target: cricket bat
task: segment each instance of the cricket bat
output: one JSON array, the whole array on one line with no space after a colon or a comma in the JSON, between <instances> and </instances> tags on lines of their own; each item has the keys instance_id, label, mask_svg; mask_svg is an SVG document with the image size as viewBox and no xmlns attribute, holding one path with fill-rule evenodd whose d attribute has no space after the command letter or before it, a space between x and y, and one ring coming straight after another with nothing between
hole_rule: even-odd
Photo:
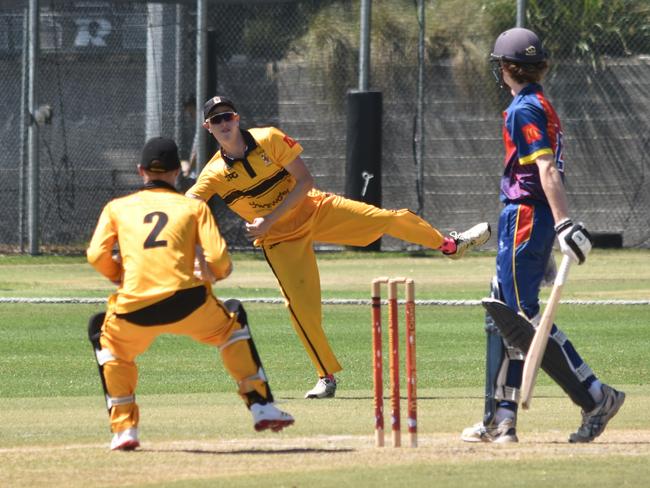
<instances>
[{"instance_id":1,"label":"cricket bat","mask_svg":"<svg viewBox=\"0 0 650 488\"><path fill-rule=\"evenodd\" d=\"M561 263L559 267L549 299L529 348L524 365L520 393L521 404L524 409L529 409L532 398L532 394L535 382L548 341L549 336L554 320L561 295L563 286L567 278L570 266L572 262L570 256L564 255Z\"/></svg>"}]
</instances>

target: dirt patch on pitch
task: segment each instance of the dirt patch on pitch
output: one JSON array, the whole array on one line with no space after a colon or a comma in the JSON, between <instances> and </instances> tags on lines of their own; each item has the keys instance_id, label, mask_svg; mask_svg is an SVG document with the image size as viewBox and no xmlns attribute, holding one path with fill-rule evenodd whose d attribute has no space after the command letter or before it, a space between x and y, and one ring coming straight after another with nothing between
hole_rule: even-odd
<instances>
[{"instance_id":1,"label":"dirt patch on pitch","mask_svg":"<svg viewBox=\"0 0 650 488\"><path fill-rule=\"evenodd\" d=\"M509 445L471 444L461 442L455 434L420 435L419 448L374 448L372 436L265 437L207 441L144 442L140 450L128 453L109 453L104 445L83 445L24 447L0 449L0 463L6 471L5 480L11 486L88 486L88 480L93 480L93 486L136 485L180 481L236 478L242 476L269 476L282 473L294 475L298 480L301 474L326 470L353 470L375 466L379 467L430 464L470 464L496 460L535 460L573 458L604 458L612 456L627 456L648 457L650 453L650 431L619 431L611 430L593 443L580 445L568 444L561 433L547 433L527 436L518 443Z\"/></svg>"},{"instance_id":2,"label":"dirt patch on pitch","mask_svg":"<svg viewBox=\"0 0 650 488\"><path fill-rule=\"evenodd\" d=\"M479 443L463 443L456 434L420 436L417 448L404 447L394 448L389 445L383 448L374 447L372 438L357 436L316 436L307 438L269 439L240 439L211 443L182 442L169 444L150 445L151 451L164 453L179 452L260 458L266 456L282 456L327 459L327 464L357 465L363 457L371 464L375 461L381 464L412 462L435 459L439 461L479 461L502 457L506 452L508 459L586 455L591 456L625 454L643 456L650 454L650 431L622 432L612 431L602 438L589 444L568 444L559 433L531 435L516 444L502 445ZM146 444L143 451L150 451Z\"/></svg>"}]
</instances>

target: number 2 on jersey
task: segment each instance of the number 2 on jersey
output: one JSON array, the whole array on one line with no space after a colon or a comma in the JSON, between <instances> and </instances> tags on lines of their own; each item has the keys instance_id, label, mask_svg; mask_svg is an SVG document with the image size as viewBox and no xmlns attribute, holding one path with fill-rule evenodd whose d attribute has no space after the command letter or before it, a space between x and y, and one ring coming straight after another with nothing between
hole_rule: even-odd
<instances>
[{"instance_id":1,"label":"number 2 on jersey","mask_svg":"<svg viewBox=\"0 0 650 488\"><path fill-rule=\"evenodd\" d=\"M158 211L147 214L144 218L144 223L150 224L156 219L155 224L144 243L144 248L146 249L160 247L167 247L167 240L156 240L158 236L169 220L167 214L163 212Z\"/></svg>"}]
</instances>

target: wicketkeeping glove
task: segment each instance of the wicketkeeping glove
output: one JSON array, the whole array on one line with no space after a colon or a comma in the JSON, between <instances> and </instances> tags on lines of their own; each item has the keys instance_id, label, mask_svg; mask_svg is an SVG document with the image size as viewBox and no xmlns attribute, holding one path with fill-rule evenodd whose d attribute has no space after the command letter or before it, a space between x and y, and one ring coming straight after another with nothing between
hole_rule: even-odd
<instances>
[{"instance_id":1,"label":"wicketkeeping glove","mask_svg":"<svg viewBox=\"0 0 650 488\"><path fill-rule=\"evenodd\" d=\"M575 224L568 218L558 223L555 227L560 246L561 252L566 255L579 264L584 263L587 255L590 251L592 247L592 240L590 235L581 222Z\"/></svg>"}]
</instances>

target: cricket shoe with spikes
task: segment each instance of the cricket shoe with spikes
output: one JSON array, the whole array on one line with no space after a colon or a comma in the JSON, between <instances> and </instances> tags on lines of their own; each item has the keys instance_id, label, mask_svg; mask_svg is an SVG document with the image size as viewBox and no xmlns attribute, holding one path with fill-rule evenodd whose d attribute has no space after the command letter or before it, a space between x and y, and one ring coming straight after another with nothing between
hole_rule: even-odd
<instances>
[{"instance_id":1,"label":"cricket shoe with spikes","mask_svg":"<svg viewBox=\"0 0 650 488\"><path fill-rule=\"evenodd\" d=\"M255 403L250 406L250 411L253 417L254 425L254 429L259 432L270 429L274 432L278 432L294 423L294 418L288 413L280 410L271 403L262 404L258 403Z\"/></svg>"},{"instance_id":2,"label":"cricket shoe with spikes","mask_svg":"<svg viewBox=\"0 0 650 488\"><path fill-rule=\"evenodd\" d=\"M582 411L582 423L576 432L570 435L569 440L570 443L583 443L590 442L602 433L610 419L616 415L625 400L625 392L620 392L609 386L604 384L601 388L603 393L603 398L592 411L588 412Z\"/></svg>"},{"instance_id":3,"label":"cricket shoe with spikes","mask_svg":"<svg viewBox=\"0 0 650 488\"><path fill-rule=\"evenodd\" d=\"M135 427L133 427L114 434L111 443L110 449L115 450L130 451L135 449L141 445L138 439L138 429Z\"/></svg>"},{"instance_id":4,"label":"cricket shoe with spikes","mask_svg":"<svg viewBox=\"0 0 650 488\"><path fill-rule=\"evenodd\" d=\"M455 252L447 253L443 253L449 258L455 260L462 258L467 251L479 247L487 242L491 235L491 228L488 222L484 222L478 224L463 232L452 231L449 235L455 242L456 246Z\"/></svg>"},{"instance_id":5,"label":"cricket shoe with spikes","mask_svg":"<svg viewBox=\"0 0 650 488\"><path fill-rule=\"evenodd\" d=\"M518 442L518 438L516 434L515 419L511 418L506 418L500 422L497 426L486 427L483 422L478 423L463 430L461 436L461 440L468 442L474 442L509 443L514 443Z\"/></svg>"}]
</instances>

